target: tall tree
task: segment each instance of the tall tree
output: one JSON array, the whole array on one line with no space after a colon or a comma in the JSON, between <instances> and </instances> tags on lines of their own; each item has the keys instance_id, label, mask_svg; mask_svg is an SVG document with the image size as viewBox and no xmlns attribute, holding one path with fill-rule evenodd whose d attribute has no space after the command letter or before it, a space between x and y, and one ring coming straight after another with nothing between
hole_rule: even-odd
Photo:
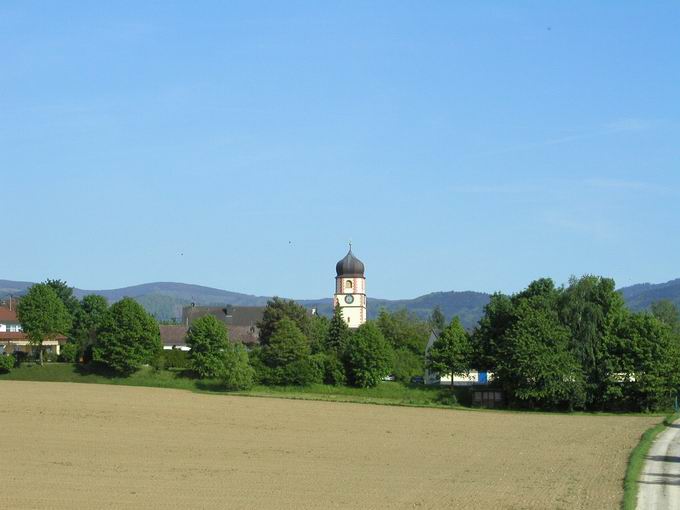
<instances>
[{"instance_id":1,"label":"tall tree","mask_svg":"<svg viewBox=\"0 0 680 510\"><path fill-rule=\"evenodd\" d=\"M426 354L426 364L429 370L444 375L451 375L451 390L454 390L453 380L455 376L463 376L469 374L472 357L472 347L469 336L463 327L458 317L454 317L449 325L441 332L439 336L434 342Z\"/></svg>"},{"instance_id":2,"label":"tall tree","mask_svg":"<svg viewBox=\"0 0 680 510\"><path fill-rule=\"evenodd\" d=\"M572 278L568 287L561 295L559 305L561 322L569 328L571 335L571 348L582 368L589 404L596 408L604 408L612 390L612 384L616 384L611 377L614 367L614 360L611 355L613 337L610 333L613 322L622 320L627 313L623 299L615 289L615 282L611 279L593 276L585 276L578 279Z\"/></svg>"},{"instance_id":3,"label":"tall tree","mask_svg":"<svg viewBox=\"0 0 680 510\"><path fill-rule=\"evenodd\" d=\"M268 382L275 384L287 384L304 385L314 382L319 382L323 376L323 368L316 365L310 356L311 351L308 339L293 320L287 317L283 317L278 322L276 328L270 337L268 343L262 348L261 355L262 360L269 369Z\"/></svg>"},{"instance_id":4,"label":"tall tree","mask_svg":"<svg viewBox=\"0 0 680 510\"><path fill-rule=\"evenodd\" d=\"M223 372L224 367L223 360L223 352L228 348L228 336L226 328L224 324L211 315L206 315L195 320L187 332L186 343L191 349L189 353L192 369L203 378L216 377Z\"/></svg>"},{"instance_id":5,"label":"tall tree","mask_svg":"<svg viewBox=\"0 0 680 510\"><path fill-rule=\"evenodd\" d=\"M680 311L676 305L671 300L663 300L655 302L651 306L652 315L670 327L675 335L680 335Z\"/></svg>"},{"instance_id":6,"label":"tall tree","mask_svg":"<svg viewBox=\"0 0 680 510\"><path fill-rule=\"evenodd\" d=\"M391 313L385 309L381 309L378 316L376 323L385 338L395 350L403 349L407 349L417 355L422 356L428 341L430 333L430 327L427 321L422 320L413 314L404 309Z\"/></svg>"},{"instance_id":7,"label":"tall tree","mask_svg":"<svg viewBox=\"0 0 680 510\"><path fill-rule=\"evenodd\" d=\"M72 337L78 347L79 355L82 355L85 362L89 362L92 357L92 348L96 340L97 331L106 315L108 308L108 303L105 297L98 295L92 294L84 297L81 302L80 306L76 313L72 329Z\"/></svg>"},{"instance_id":8,"label":"tall tree","mask_svg":"<svg viewBox=\"0 0 680 510\"><path fill-rule=\"evenodd\" d=\"M43 365L43 343L47 340L53 340L60 336L68 334L71 327L71 317L66 307L54 290L48 284L34 284L18 304L17 316L32 346L38 351L40 365Z\"/></svg>"},{"instance_id":9,"label":"tall tree","mask_svg":"<svg viewBox=\"0 0 680 510\"><path fill-rule=\"evenodd\" d=\"M142 306L134 300L126 297L111 306L101 324L93 350L93 359L104 364L117 373L123 375L129 375L143 365L151 363L160 353L162 349L158 324L152 316L146 312Z\"/></svg>"},{"instance_id":10,"label":"tall tree","mask_svg":"<svg viewBox=\"0 0 680 510\"><path fill-rule=\"evenodd\" d=\"M491 296L489 303L484 307L484 314L472 335L473 353L473 364L477 369L494 371L500 360L505 335L513 323L514 317L514 306L510 297L500 293L496 293Z\"/></svg>"},{"instance_id":11,"label":"tall tree","mask_svg":"<svg viewBox=\"0 0 680 510\"><path fill-rule=\"evenodd\" d=\"M323 352L325 351L328 335L330 325L330 321L327 317L319 315L313 315L308 324L308 330L307 334L309 341L311 350L313 354Z\"/></svg>"},{"instance_id":12,"label":"tall tree","mask_svg":"<svg viewBox=\"0 0 680 510\"><path fill-rule=\"evenodd\" d=\"M351 332L347 324L342 315L341 307L335 306L333 316L329 324L328 333L326 339L326 351L338 354L343 353Z\"/></svg>"},{"instance_id":13,"label":"tall tree","mask_svg":"<svg viewBox=\"0 0 680 510\"><path fill-rule=\"evenodd\" d=\"M446 326L445 317L441 310L441 308L437 305L432 312L430 318L429 322L432 329L437 332L441 332Z\"/></svg>"},{"instance_id":14,"label":"tall tree","mask_svg":"<svg viewBox=\"0 0 680 510\"><path fill-rule=\"evenodd\" d=\"M388 375L393 365L393 350L378 327L372 320L361 325L350 337L346 348L345 357L347 368L347 374L350 384L359 387L372 387L377 385L384 377Z\"/></svg>"},{"instance_id":15,"label":"tall tree","mask_svg":"<svg viewBox=\"0 0 680 510\"><path fill-rule=\"evenodd\" d=\"M583 380L579 364L569 349L570 331L560 323L556 310L550 307L538 306L531 300L525 300L518 305L516 321L506 334L503 355L499 359L496 376L511 400L549 407L565 406L571 409L584 406L585 398Z\"/></svg>"},{"instance_id":16,"label":"tall tree","mask_svg":"<svg viewBox=\"0 0 680 510\"><path fill-rule=\"evenodd\" d=\"M59 279L54 280L52 279L47 279L44 283L53 289L64 304L71 315L72 320L74 320L76 316L80 306L78 299L74 296L73 288L69 286L66 282Z\"/></svg>"},{"instance_id":17,"label":"tall tree","mask_svg":"<svg viewBox=\"0 0 680 510\"><path fill-rule=\"evenodd\" d=\"M254 380L254 370L249 361L249 356L248 352L242 344L232 344L227 347L222 354L222 367L219 375L227 389L232 390L244 390L252 387Z\"/></svg>"},{"instance_id":18,"label":"tall tree","mask_svg":"<svg viewBox=\"0 0 680 510\"><path fill-rule=\"evenodd\" d=\"M651 314L645 313L629 313L614 326L614 340L617 344L613 352L615 361L614 384L622 389L621 395L629 409L648 411L666 409L670 407L680 385L680 347L669 326Z\"/></svg>"},{"instance_id":19,"label":"tall tree","mask_svg":"<svg viewBox=\"0 0 680 510\"><path fill-rule=\"evenodd\" d=\"M293 321L303 334L307 335L310 318L305 308L291 300L282 299L278 297L274 297L273 299L269 300L263 314L262 320L258 322L259 336L260 344L264 346L268 344L272 335L277 328L278 322L284 318L287 318Z\"/></svg>"}]
</instances>

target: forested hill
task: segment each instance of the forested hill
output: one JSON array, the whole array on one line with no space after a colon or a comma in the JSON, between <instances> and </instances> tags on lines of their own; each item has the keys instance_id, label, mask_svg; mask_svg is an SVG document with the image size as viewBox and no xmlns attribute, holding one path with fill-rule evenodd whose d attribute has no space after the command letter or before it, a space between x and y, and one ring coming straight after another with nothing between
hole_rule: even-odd
<instances>
[{"instance_id":1,"label":"forested hill","mask_svg":"<svg viewBox=\"0 0 680 510\"><path fill-rule=\"evenodd\" d=\"M217 306L227 304L239 306L264 306L270 297L244 294L196 285L166 282L156 282L118 289L104 290L92 290L74 289L75 294L79 299L88 294L97 294L106 297L110 302L114 302L126 296L136 299L151 313L160 320L180 319L182 307L195 303L200 306ZM369 318L374 318L381 307L392 311L404 308L426 319L436 306L440 307L447 318L459 315L465 327L473 327L478 320L489 298L487 294L475 292L437 292L408 300L389 300L372 298L368 299ZM10 295L21 296L32 283L4 280L0 280L0 299ZM298 301L306 307L316 307L321 315L332 315L332 298Z\"/></svg>"},{"instance_id":2,"label":"forested hill","mask_svg":"<svg viewBox=\"0 0 680 510\"><path fill-rule=\"evenodd\" d=\"M227 304L239 306L264 306L269 298L265 296L255 296L196 285L165 282L157 282L110 290L89 290L75 289L75 293L78 298L88 294L99 294L114 302L127 295L139 301L146 309L160 320L179 319L182 307L192 303L217 306ZM428 316L435 307L439 306L447 318L459 315L465 327L470 328L474 326L483 313L483 308L490 298L488 294L470 291L462 292L451 291L430 293L413 299L391 300L368 298L369 318L375 317L381 307L392 311L404 308L424 318ZM653 302L663 299L668 299L680 306L680 278L663 284L640 284L619 290L632 310L646 310ZM11 295L21 295L33 283L16 281L0 280L0 299ZM314 300L299 300L306 307L317 307L321 314L330 315L332 311L332 299L327 298Z\"/></svg>"},{"instance_id":3,"label":"forested hill","mask_svg":"<svg viewBox=\"0 0 680 510\"><path fill-rule=\"evenodd\" d=\"M624 288L619 291L623 296L628 306L633 310L644 310L649 308L653 302L663 300L667 300L671 301L680 307L680 279L676 279L666 283L658 284L639 284Z\"/></svg>"}]
</instances>

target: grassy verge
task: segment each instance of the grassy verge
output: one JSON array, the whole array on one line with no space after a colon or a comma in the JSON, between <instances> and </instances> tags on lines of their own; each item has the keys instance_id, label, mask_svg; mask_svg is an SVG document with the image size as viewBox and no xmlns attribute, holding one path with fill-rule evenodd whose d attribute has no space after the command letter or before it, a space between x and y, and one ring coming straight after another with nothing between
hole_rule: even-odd
<instances>
[{"instance_id":1,"label":"grassy verge","mask_svg":"<svg viewBox=\"0 0 680 510\"><path fill-rule=\"evenodd\" d=\"M644 432L639 443L632 451L629 457L628 464L624 481L624 495L622 503L623 510L635 510L637 504L638 482L644 463L646 457L653 443L657 436L676 420L680 418L680 413L676 413L666 417L662 422Z\"/></svg>"},{"instance_id":2,"label":"grassy verge","mask_svg":"<svg viewBox=\"0 0 680 510\"><path fill-rule=\"evenodd\" d=\"M296 386L256 386L247 391L230 392L217 380L201 380L183 376L181 372L170 370L155 370L149 367L143 368L127 377L115 377L84 371L81 366L65 363L47 363L43 367L27 363L4 374L0 374L0 381L5 380L88 383L167 388L187 390L199 393L278 398L402 406L442 408L490 412L548 414L564 415L564 412L554 411L518 409L482 409L468 406L470 398L469 390L463 387L455 389L456 398L452 399L450 389L423 385L408 385L398 382L382 382L374 388L358 388L317 384L304 387ZM568 413L572 415L596 415L600 416L625 414L630 416L637 415L650 416L643 413L629 413L583 412ZM658 416L665 416L659 412Z\"/></svg>"},{"instance_id":3,"label":"grassy verge","mask_svg":"<svg viewBox=\"0 0 680 510\"><path fill-rule=\"evenodd\" d=\"M115 377L85 372L79 366L65 363L48 363L42 367L31 364L25 364L5 374L0 374L0 380L10 380L106 384L180 389L204 393L215 393L267 397L363 403L433 407L451 407L448 398L450 392L436 387L418 386L409 386L396 382L384 382L374 388L351 388L316 384L305 387L280 387L256 386L250 390L241 392L227 392L218 380L200 380L182 376L180 372L165 370L158 371L151 368L144 368L127 377Z\"/></svg>"}]
</instances>

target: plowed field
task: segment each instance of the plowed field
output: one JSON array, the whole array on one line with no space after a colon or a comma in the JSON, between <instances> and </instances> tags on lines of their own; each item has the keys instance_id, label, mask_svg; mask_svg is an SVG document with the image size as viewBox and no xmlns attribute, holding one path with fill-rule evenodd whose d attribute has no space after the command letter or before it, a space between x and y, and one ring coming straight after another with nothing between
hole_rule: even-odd
<instances>
[{"instance_id":1,"label":"plowed field","mask_svg":"<svg viewBox=\"0 0 680 510\"><path fill-rule=\"evenodd\" d=\"M618 508L627 457L642 432L660 419L643 417L574 416L428 409L197 394L177 390L77 384L0 381L0 508L14 509L149 508L468 508L595 509Z\"/></svg>"}]
</instances>

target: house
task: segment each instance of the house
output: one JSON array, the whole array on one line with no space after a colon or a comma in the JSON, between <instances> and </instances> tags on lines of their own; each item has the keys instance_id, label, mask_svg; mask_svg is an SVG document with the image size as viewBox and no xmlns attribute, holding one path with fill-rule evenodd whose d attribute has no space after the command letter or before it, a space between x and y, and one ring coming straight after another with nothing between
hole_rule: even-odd
<instances>
[{"instance_id":1,"label":"house","mask_svg":"<svg viewBox=\"0 0 680 510\"><path fill-rule=\"evenodd\" d=\"M254 307L226 305L222 306L190 306L182 308L182 325L161 325L160 330L163 349L179 349L187 351L191 349L186 344L186 337L188 330L195 320L206 315L212 315L226 326L230 341L234 343L241 343L247 345L253 345L259 343L259 329L256 324L263 318L265 307Z\"/></svg>"},{"instance_id":2,"label":"house","mask_svg":"<svg viewBox=\"0 0 680 510\"><path fill-rule=\"evenodd\" d=\"M461 386L486 385L493 379L493 375L485 371L481 371L471 370L467 376L463 376L455 375L452 379L451 374L439 374L425 369L424 380L425 384L434 385L448 385ZM432 331L425 350L426 355L434 343L438 338L438 332Z\"/></svg>"},{"instance_id":3,"label":"house","mask_svg":"<svg viewBox=\"0 0 680 510\"><path fill-rule=\"evenodd\" d=\"M16 314L16 310L11 303L0 306L0 353L10 353L23 352L28 353L32 352L33 348L30 343L27 336L24 332ZM67 338L63 336L59 336L52 340L45 340L43 343L44 350L49 353L53 352L58 355L61 347L66 343Z\"/></svg>"}]
</instances>

